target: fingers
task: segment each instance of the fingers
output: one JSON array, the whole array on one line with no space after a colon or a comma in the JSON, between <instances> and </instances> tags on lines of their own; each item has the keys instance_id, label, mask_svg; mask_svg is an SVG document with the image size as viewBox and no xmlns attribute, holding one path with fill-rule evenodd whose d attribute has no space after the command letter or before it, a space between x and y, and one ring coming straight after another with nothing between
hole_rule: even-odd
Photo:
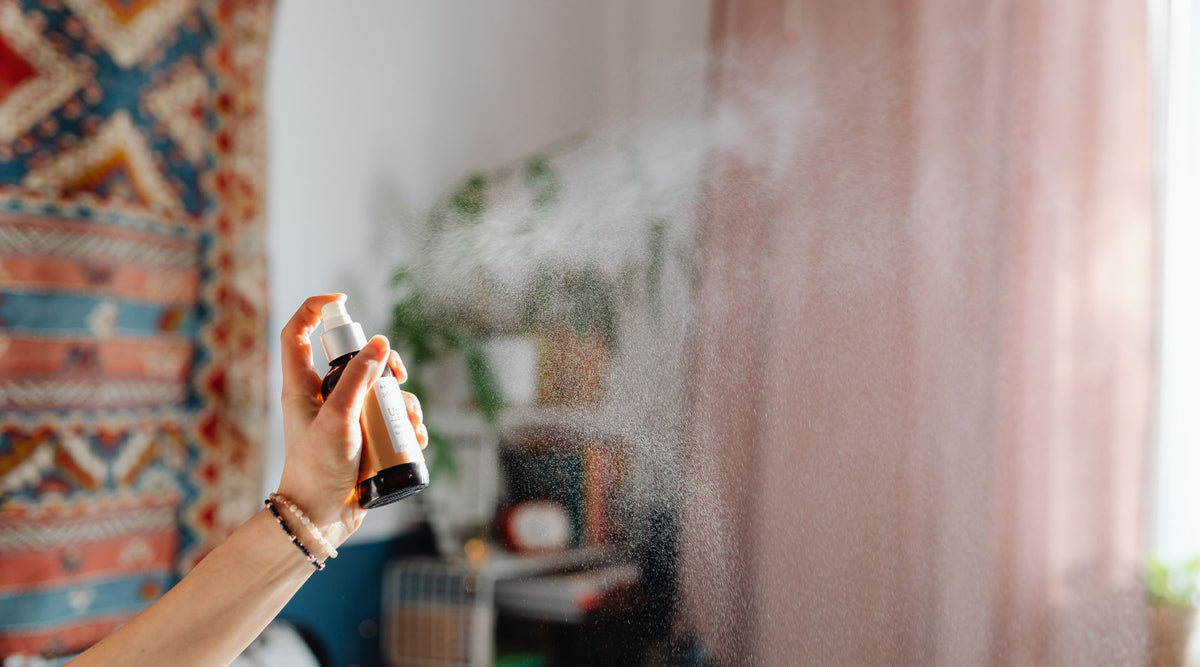
<instances>
[{"instance_id":1,"label":"fingers","mask_svg":"<svg viewBox=\"0 0 1200 667\"><path fill-rule=\"evenodd\" d=\"M397 379L398 383L403 384L407 379L407 373L406 368L398 353L393 349L389 356L388 364L393 374Z\"/></svg>"},{"instance_id":2,"label":"fingers","mask_svg":"<svg viewBox=\"0 0 1200 667\"><path fill-rule=\"evenodd\" d=\"M347 364L346 368L333 391L327 399L321 413L331 412L337 419L346 421L357 420L362 408L363 402L373 382L381 376L389 350L387 338L377 335L370 339L358 354Z\"/></svg>"},{"instance_id":3,"label":"fingers","mask_svg":"<svg viewBox=\"0 0 1200 667\"><path fill-rule=\"evenodd\" d=\"M406 391L401 391L404 400L406 409L414 425L414 427L423 420L423 411L420 405L419 399L413 394Z\"/></svg>"},{"instance_id":4,"label":"fingers","mask_svg":"<svg viewBox=\"0 0 1200 667\"><path fill-rule=\"evenodd\" d=\"M423 449L428 445L428 433L427 429L423 423L423 412L418 398L413 393L401 391L404 400L407 412L416 434L419 445Z\"/></svg>"},{"instance_id":5,"label":"fingers","mask_svg":"<svg viewBox=\"0 0 1200 667\"><path fill-rule=\"evenodd\" d=\"M320 378L316 373L313 365L311 344L309 339L320 320L321 308L328 303L346 299L344 294L326 294L308 297L283 328L280 336L283 383L283 394L302 394L309 397L315 396L320 387Z\"/></svg>"}]
</instances>

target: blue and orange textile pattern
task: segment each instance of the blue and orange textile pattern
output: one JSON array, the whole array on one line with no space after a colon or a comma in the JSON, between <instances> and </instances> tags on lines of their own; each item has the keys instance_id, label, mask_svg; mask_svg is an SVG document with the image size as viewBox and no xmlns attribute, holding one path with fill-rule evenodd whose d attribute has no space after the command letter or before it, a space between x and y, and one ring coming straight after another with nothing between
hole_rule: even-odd
<instances>
[{"instance_id":1,"label":"blue and orange textile pattern","mask_svg":"<svg viewBox=\"0 0 1200 667\"><path fill-rule=\"evenodd\" d=\"M265 411L266 298L263 211L262 80L272 5L254 0L0 0L0 656L16 653L62 655L83 649L135 615L257 508Z\"/></svg>"}]
</instances>

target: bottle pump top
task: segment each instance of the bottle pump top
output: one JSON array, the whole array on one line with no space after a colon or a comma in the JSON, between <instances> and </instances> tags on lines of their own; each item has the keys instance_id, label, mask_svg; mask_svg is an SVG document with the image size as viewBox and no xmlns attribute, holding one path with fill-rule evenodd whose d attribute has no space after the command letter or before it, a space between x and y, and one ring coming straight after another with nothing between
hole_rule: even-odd
<instances>
[{"instance_id":1,"label":"bottle pump top","mask_svg":"<svg viewBox=\"0 0 1200 667\"><path fill-rule=\"evenodd\" d=\"M345 307L344 301L335 301L325 305L322 310L322 318L323 332L320 338L323 350L328 362L350 353L359 351L366 343L366 339L360 324L351 320Z\"/></svg>"}]
</instances>

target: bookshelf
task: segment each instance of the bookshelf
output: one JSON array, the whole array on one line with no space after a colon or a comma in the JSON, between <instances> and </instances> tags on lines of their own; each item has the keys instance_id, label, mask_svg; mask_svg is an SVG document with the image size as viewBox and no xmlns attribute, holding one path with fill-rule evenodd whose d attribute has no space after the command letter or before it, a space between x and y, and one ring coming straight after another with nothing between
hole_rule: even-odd
<instances>
[{"instance_id":1,"label":"bookshelf","mask_svg":"<svg viewBox=\"0 0 1200 667\"><path fill-rule=\"evenodd\" d=\"M387 615L384 647L395 664L491 665L494 657L497 617L520 609L529 595L507 595L507 606L497 605L497 587L509 583L524 587L542 581L540 590L561 587L557 580L541 580L574 573L585 580L575 586L595 585L585 573L637 568L619 548L601 541L615 529L608 520L595 521L596 507L606 513L610 499L588 491L587 481L597 481L595 462L618 456L624 435L617 415L598 406L512 406L502 410L496 423L489 423L475 410L434 405L425 406L425 420L446 436L457 462L455 479L442 479L421 496L442 557L399 560L391 565L383 599ZM464 535L481 535L477 527L491 522L505 492L502 471L506 457L538 459L542 456L577 459L579 490L565 505L582 514L572 519L583 527L575 534L579 544L557 553L525 554L511 552L489 538L485 558L473 563L461 557ZM564 595L574 590L561 583ZM441 628L433 634L430 640L429 627Z\"/></svg>"}]
</instances>

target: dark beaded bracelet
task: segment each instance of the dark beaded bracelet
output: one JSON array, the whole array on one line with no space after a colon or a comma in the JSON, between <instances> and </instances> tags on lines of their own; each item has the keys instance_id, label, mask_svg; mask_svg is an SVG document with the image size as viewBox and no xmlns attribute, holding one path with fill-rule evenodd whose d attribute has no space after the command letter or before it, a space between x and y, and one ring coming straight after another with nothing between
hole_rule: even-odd
<instances>
[{"instance_id":1,"label":"dark beaded bracelet","mask_svg":"<svg viewBox=\"0 0 1200 667\"><path fill-rule=\"evenodd\" d=\"M323 570L325 566L324 562L319 560L307 549L290 528L279 512L270 498L263 501L266 506L292 542L293 544L297 546L317 571Z\"/></svg>"}]
</instances>

